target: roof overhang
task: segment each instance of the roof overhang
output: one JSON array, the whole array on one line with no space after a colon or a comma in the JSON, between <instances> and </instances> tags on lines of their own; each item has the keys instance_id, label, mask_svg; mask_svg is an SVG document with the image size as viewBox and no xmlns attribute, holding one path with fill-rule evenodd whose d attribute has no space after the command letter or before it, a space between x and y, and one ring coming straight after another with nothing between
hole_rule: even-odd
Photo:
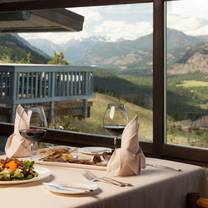
<instances>
[{"instance_id":1,"label":"roof overhang","mask_svg":"<svg viewBox=\"0 0 208 208\"><path fill-rule=\"evenodd\" d=\"M121 4L140 3L144 3L153 2L153 0L1 0L0 3L0 11L5 11L24 10L42 9L57 8L63 8L91 6L110 5L117 4Z\"/></svg>"},{"instance_id":2,"label":"roof overhang","mask_svg":"<svg viewBox=\"0 0 208 208\"><path fill-rule=\"evenodd\" d=\"M81 31L83 27L84 17L65 9L48 9L46 10L19 11L11 12L0 12L0 32L47 32L54 31L52 32L61 31Z\"/></svg>"}]
</instances>

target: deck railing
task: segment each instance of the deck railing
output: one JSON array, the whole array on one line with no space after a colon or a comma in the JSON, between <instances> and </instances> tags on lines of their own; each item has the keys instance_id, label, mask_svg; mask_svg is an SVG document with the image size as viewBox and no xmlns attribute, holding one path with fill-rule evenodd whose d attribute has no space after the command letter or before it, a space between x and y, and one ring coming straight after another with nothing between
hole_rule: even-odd
<instances>
[{"instance_id":1,"label":"deck railing","mask_svg":"<svg viewBox=\"0 0 208 208\"><path fill-rule=\"evenodd\" d=\"M91 67L82 67L51 65L0 65L0 104L5 104L11 106L15 108L17 104L27 104L44 103L71 100L86 100L94 96L93 75L93 71Z\"/></svg>"}]
</instances>

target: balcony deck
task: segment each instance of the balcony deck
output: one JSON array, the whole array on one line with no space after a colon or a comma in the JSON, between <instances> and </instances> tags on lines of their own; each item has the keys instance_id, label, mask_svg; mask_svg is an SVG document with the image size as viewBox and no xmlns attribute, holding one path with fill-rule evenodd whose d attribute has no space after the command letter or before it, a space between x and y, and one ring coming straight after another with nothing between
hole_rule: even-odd
<instances>
[{"instance_id":1,"label":"balcony deck","mask_svg":"<svg viewBox=\"0 0 208 208\"><path fill-rule=\"evenodd\" d=\"M14 117L16 105L21 104L39 104L50 103L51 107L51 114L53 114L54 102L66 101L73 100L79 100L83 101L83 107L87 112L87 100L94 96L93 75L93 68L89 67L50 65L12 65L0 65L0 102L1 106L9 107L12 111L11 121L14 121ZM84 111L83 115L87 113Z\"/></svg>"}]
</instances>

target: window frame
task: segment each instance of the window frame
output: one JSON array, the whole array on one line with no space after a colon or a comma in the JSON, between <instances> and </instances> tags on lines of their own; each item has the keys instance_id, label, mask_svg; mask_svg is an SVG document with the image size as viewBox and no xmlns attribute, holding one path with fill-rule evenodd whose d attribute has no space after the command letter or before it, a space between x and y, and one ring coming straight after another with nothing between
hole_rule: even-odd
<instances>
[{"instance_id":1,"label":"window frame","mask_svg":"<svg viewBox=\"0 0 208 208\"><path fill-rule=\"evenodd\" d=\"M36 0L37 4L33 4L35 0L22 0L23 2L19 3L16 1L12 3L0 3L0 11L8 11L24 9L26 10L31 9L37 9L73 7L96 6L137 3L153 3L153 143L143 142L141 140L140 144L145 154L156 157L165 158L192 163L208 164L208 149L206 148L191 147L179 145L174 145L166 144L166 99L166 62L165 58L166 46L166 1L172 1L170 0L98 0L88 0L84 1L78 0L71 1L65 0L59 0L48 3L48 0ZM57 144L68 144L78 146L92 146L96 145L110 147L114 147L114 138L110 136L99 135L58 130L49 129L47 133L47 137L45 138L45 142L49 142ZM0 136L2 135L9 136L13 131L13 125L6 123L0 123Z\"/></svg>"}]
</instances>

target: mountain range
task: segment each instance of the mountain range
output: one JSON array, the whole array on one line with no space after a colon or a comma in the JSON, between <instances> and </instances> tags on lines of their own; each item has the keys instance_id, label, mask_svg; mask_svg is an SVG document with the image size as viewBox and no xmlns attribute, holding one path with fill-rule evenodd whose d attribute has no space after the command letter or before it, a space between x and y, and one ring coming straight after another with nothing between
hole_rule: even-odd
<instances>
[{"instance_id":1,"label":"mountain range","mask_svg":"<svg viewBox=\"0 0 208 208\"><path fill-rule=\"evenodd\" d=\"M115 70L124 72L147 71L152 72L152 64L153 38L152 33L134 40L120 40L116 42L108 42L100 38L91 38L80 40L71 40L64 44L56 44L50 41L43 39L33 39L29 40L30 44L42 50L51 57L55 51L62 51L69 62L74 65L91 65L111 70ZM182 68L185 64L189 64L203 56L203 59L208 60L206 55L207 51L208 36L191 36L179 31L172 29L167 29L167 59L170 71L173 71L169 73L179 73L173 66L177 63L177 67ZM188 69L184 69L184 73L186 73ZM189 68L189 65L186 65L185 68ZM196 53L197 57L193 58ZM193 60L189 60L190 57ZM194 65L197 65L196 61ZM196 69L192 69L193 72Z\"/></svg>"},{"instance_id":2,"label":"mountain range","mask_svg":"<svg viewBox=\"0 0 208 208\"><path fill-rule=\"evenodd\" d=\"M45 39L34 39L26 40L15 34L0 34L0 60L4 62L9 60L9 61L18 63L25 60L29 52L30 54L31 63L47 63L48 61L55 51L63 52L70 64L75 65L87 65L100 67L106 70L117 71L129 74L148 73L152 73L152 61L153 47L152 34L147 35L134 40L120 40L116 42L108 42L104 39L95 37L81 40L71 40L64 44L57 44ZM187 35L180 31L169 29L167 31L167 52L168 73L173 74L183 74L198 71L208 73L208 36L193 36Z\"/></svg>"}]
</instances>

